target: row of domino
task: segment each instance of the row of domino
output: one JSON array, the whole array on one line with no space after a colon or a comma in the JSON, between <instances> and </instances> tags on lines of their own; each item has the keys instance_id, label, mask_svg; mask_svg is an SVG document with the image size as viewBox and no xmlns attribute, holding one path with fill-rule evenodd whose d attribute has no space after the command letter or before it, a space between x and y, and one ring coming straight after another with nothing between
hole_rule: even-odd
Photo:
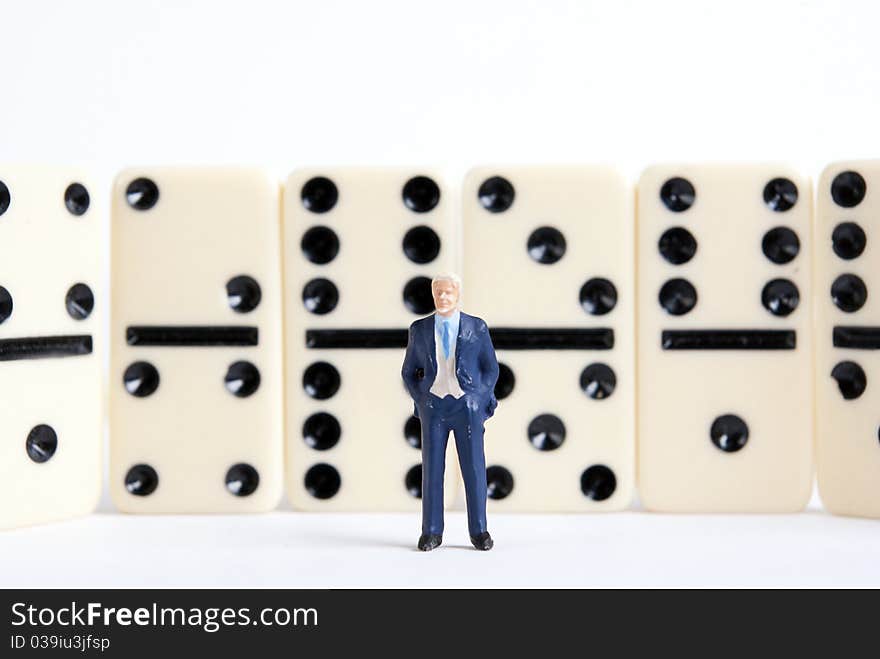
<instances>
[{"instance_id":1,"label":"row of domino","mask_svg":"<svg viewBox=\"0 0 880 659\"><path fill-rule=\"evenodd\" d=\"M258 512L277 505L286 472L288 497L298 510L419 510L420 479L419 428L399 375L408 324L431 311L430 276L443 271L462 271L464 308L489 322L501 366L496 416L486 424L490 511L617 511L631 505L638 471L641 502L656 511L781 512L802 510L810 496L816 459L823 502L833 513L880 516L879 394L866 374L878 372L880 309L866 290L872 274L872 230L880 204L870 185L880 177L880 161L829 165L818 181L815 218L810 180L779 165L663 165L646 169L636 188L606 167L508 167L475 169L466 177L459 205L436 175L420 170L342 168L293 172L282 188L262 170L223 168L144 168L120 173L111 198L111 305L94 296L101 278L102 207L86 172L60 168L0 168L0 477L0 529L83 515L93 509L101 486L102 318L110 306L110 495L125 512Z\"/></svg>"}]
</instances>

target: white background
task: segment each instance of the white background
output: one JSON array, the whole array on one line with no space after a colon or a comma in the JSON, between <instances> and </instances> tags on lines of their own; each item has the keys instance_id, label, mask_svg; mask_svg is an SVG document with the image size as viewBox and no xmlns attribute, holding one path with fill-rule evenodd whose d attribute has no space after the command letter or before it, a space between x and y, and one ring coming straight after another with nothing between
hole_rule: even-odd
<instances>
[{"instance_id":1,"label":"white background","mask_svg":"<svg viewBox=\"0 0 880 659\"><path fill-rule=\"evenodd\" d=\"M656 2L392 1L347 2L189 1L5 0L0 25L0 158L3 162L90 163L109 181L114 171L135 164L262 163L282 175L295 166L329 164L437 164L455 180L472 164L613 161L634 178L647 163L669 160L787 160L815 175L825 162L842 157L880 157L880 57L877 4L869 1ZM809 512L794 516L668 516L637 513L591 516L495 516L489 521L498 546L486 555L468 549L463 515L450 515L444 548L426 556L412 550L420 526L416 515L299 515L284 511L253 517L135 517L115 515L105 501L99 514L86 519L0 534L0 585L241 585L312 586L519 585L880 585L880 522L828 517L814 502Z\"/></svg>"}]
</instances>

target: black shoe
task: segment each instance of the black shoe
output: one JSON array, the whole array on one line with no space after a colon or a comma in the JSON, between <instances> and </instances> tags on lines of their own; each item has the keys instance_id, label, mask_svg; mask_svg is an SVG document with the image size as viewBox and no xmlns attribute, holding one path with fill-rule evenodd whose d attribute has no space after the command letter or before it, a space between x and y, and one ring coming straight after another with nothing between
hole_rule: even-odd
<instances>
[{"instance_id":1,"label":"black shoe","mask_svg":"<svg viewBox=\"0 0 880 659\"><path fill-rule=\"evenodd\" d=\"M442 541L442 535L436 534L422 534L418 541L418 549L425 552L430 551L441 545Z\"/></svg>"},{"instance_id":2,"label":"black shoe","mask_svg":"<svg viewBox=\"0 0 880 659\"><path fill-rule=\"evenodd\" d=\"M487 551L493 548L494 544L489 532L483 532L475 536L471 536L471 541L476 550Z\"/></svg>"}]
</instances>

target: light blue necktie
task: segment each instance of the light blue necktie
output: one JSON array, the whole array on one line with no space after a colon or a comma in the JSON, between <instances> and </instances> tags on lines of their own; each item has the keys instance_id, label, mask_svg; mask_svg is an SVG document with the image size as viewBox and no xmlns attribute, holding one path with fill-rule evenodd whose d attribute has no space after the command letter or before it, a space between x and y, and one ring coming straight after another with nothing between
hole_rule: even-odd
<instances>
[{"instance_id":1,"label":"light blue necktie","mask_svg":"<svg viewBox=\"0 0 880 659\"><path fill-rule=\"evenodd\" d=\"M451 333L450 329L451 321L442 321L443 330L443 334L442 338L444 355L447 360L450 354L451 344Z\"/></svg>"}]
</instances>

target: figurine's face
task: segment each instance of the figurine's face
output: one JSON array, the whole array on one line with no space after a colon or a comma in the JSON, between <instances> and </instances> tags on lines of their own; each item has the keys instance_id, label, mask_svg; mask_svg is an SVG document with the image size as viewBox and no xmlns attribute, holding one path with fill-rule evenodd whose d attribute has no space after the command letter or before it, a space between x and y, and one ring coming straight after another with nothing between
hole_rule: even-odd
<instances>
[{"instance_id":1,"label":"figurine's face","mask_svg":"<svg viewBox=\"0 0 880 659\"><path fill-rule=\"evenodd\" d=\"M432 286L432 290L436 311L442 315L448 315L454 313L458 306L459 298L459 288L451 281L437 281Z\"/></svg>"}]
</instances>

